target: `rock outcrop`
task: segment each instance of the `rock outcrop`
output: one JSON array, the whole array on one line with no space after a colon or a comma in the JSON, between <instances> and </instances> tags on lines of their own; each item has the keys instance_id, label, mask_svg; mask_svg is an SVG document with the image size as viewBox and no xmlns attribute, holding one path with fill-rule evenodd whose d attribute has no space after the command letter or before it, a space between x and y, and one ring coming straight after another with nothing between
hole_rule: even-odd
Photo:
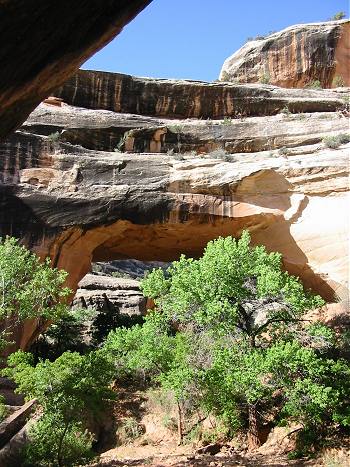
<instances>
[{"instance_id":1,"label":"rock outcrop","mask_svg":"<svg viewBox=\"0 0 350 467\"><path fill-rule=\"evenodd\" d=\"M263 243L270 250L280 251L283 255L285 267L302 278L306 284L329 300L339 297L345 303L348 298L349 144L331 150L322 142L323 137L348 132L348 120L342 109L346 88L334 91L285 90L263 85L242 86L185 82L175 82L145 80L143 88L156 81L158 105L146 106L148 94L130 95L130 88L122 87L118 96L114 94L115 87L101 86L101 96L91 105L90 97L73 101L80 107L85 102L86 109L63 103L59 105L41 104L31 115L23 127L1 145L0 225L2 234L11 234L21 238L42 256L50 255L54 265L69 272L68 285L75 290L79 281L90 269L92 261L134 258L145 261L172 261L182 253L198 257L208 241L219 236L240 235L243 229L249 229L254 243ZM175 120L174 115L188 116L187 107L182 111L174 111L175 100L171 94L176 89L178 98L183 91L190 109L192 101L197 118L202 111L218 120L190 119ZM235 114L228 107L229 98L222 103L223 96L237 96L246 95L248 112ZM143 116L104 110L116 102L125 102L124 112L133 108L128 107L128 96L140 103L136 107ZM32 338L33 329L28 326L16 340L24 348ZM71 81L59 95L69 101ZM98 73L85 72L88 80L93 76L98 82ZM111 82L120 82L123 78L109 74ZM214 96L208 101L197 96L208 96L207 92ZM76 94L91 96L89 89ZM168 105L161 99L169 92ZM101 73L100 85L106 77ZM260 96L255 101L248 96ZM103 97L102 91L112 93ZM266 116L261 116L266 106Z\"/></svg>"},{"instance_id":2,"label":"rock outcrop","mask_svg":"<svg viewBox=\"0 0 350 467\"><path fill-rule=\"evenodd\" d=\"M119 314L131 316L145 314L146 310L146 300L141 291L139 281L126 278L119 278L92 274L88 274L80 281L72 304L74 308L90 308L99 312L101 311L113 314Z\"/></svg>"},{"instance_id":3,"label":"rock outcrop","mask_svg":"<svg viewBox=\"0 0 350 467\"><path fill-rule=\"evenodd\" d=\"M289 88L293 87L300 88L318 81L322 87L326 88L342 86L350 86L350 20L343 20L318 23L296 25L264 37L250 40L224 62L220 75L220 81L235 81L244 83L267 82L275 85Z\"/></svg>"},{"instance_id":4,"label":"rock outcrop","mask_svg":"<svg viewBox=\"0 0 350 467\"><path fill-rule=\"evenodd\" d=\"M80 70L69 79L63 86L55 91L55 96L74 106L89 109L102 109L120 113L131 113L135 114L160 117L213 119L242 116L263 116L276 114L287 106L291 112L309 112L334 111L339 105L339 95L325 93L321 94L311 90L302 92L294 89L287 90L278 88L274 86L222 84L218 82L208 83L199 81L183 80L170 80L150 78L140 78L128 75L105 72Z\"/></svg>"},{"instance_id":5,"label":"rock outcrop","mask_svg":"<svg viewBox=\"0 0 350 467\"><path fill-rule=\"evenodd\" d=\"M78 69L83 62L117 35L127 23L152 0L121 0L117 1L105 0L64 0L49 3L45 0L1 0L0 5L1 16L0 39L1 46L0 59L2 66L0 78L0 138L5 136L24 121L33 109L56 88Z\"/></svg>"},{"instance_id":6,"label":"rock outcrop","mask_svg":"<svg viewBox=\"0 0 350 467\"><path fill-rule=\"evenodd\" d=\"M145 277L147 273L155 268L160 268L167 269L170 265L167 263L157 261L145 262L134 259L127 259L129 260L124 260L94 263L92 267L93 272L97 274L108 275L114 277L128 278L131 279L140 280Z\"/></svg>"}]
</instances>

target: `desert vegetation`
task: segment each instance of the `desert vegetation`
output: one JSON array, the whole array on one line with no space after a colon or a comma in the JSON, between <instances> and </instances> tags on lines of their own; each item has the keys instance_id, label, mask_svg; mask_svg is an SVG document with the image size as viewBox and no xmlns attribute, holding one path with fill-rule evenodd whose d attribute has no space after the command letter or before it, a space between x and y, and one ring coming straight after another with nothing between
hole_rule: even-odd
<instances>
[{"instance_id":1,"label":"desert vegetation","mask_svg":"<svg viewBox=\"0 0 350 467\"><path fill-rule=\"evenodd\" d=\"M330 430L341 432L349 427L350 370L347 338L321 323L308 318L307 311L324 305L322 298L305 290L300 280L284 271L280 253L268 253L263 246L251 247L249 233L245 230L240 239L220 238L209 242L201 258L194 259L183 256L166 270L156 268L142 280L142 289L145 295L154 299L155 308L146 315L142 323L134 325L121 323L93 347L80 347L74 339L74 330L79 328L82 318L79 312L74 316L65 306L57 303L70 292L62 286L67 273L50 268L49 260L41 264L36 256L10 238L1 242L2 320L14 316L21 320L34 316L57 321L54 336L66 335L66 347L62 346L54 353L42 350L40 355L19 351L8 356L3 375L16 381L18 391L28 399L36 399L39 405L38 418L30 430L30 441L25 450L26 465L47 466L73 466L88 462L96 455L93 449L95 438L90 422L109 407L118 405L118 386L139 385L158 392L158 399L170 397L178 415L164 417L163 425L177 430L179 443L188 442L208 416L214 417L220 427L220 435L229 438L245 434L250 449L260 447L271 427L298 423L298 439L295 457L305 455L321 444ZM135 438L141 434L136 422L127 417L119 428L125 436ZM205 437L215 441L218 432L214 429ZM3 335L3 346L9 343L8 335Z\"/></svg>"},{"instance_id":2,"label":"desert vegetation","mask_svg":"<svg viewBox=\"0 0 350 467\"><path fill-rule=\"evenodd\" d=\"M332 149L336 149L342 145L342 144L346 144L350 142L350 134L340 133L342 134L332 136L328 136L322 139L323 142L326 147Z\"/></svg>"}]
</instances>

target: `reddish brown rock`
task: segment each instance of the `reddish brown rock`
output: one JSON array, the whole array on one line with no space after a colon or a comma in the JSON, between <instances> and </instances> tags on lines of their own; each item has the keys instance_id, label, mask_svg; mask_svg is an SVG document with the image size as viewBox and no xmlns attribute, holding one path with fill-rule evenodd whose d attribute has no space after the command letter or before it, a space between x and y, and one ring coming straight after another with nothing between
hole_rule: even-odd
<instances>
[{"instance_id":1,"label":"reddish brown rock","mask_svg":"<svg viewBox=\"0 0 350 467\"><path fill-rule=\"evenodd\" d=\"M117 35L127 23L152 0L121 0L117 1L107 0L64 0L49 3L45 0L1 0L0 5L0 41L1 45L0 54L1 71L0 78L0 138L5 136L23 122L34 108L56 88L78 69L83 62Z\"/></svg>"},{"instance_id":2,"label":"reddish brown rock","mask_svg":"<svg viewBox=\"0 0 350 467\"><path fill-rule=\"evenodd\" d=\"M341 20L292 26L263 38L248 41L245 45L224 62L220 75L220 81L236 81L245 83L266 82L279 86L301 88L316 81L324 88L343 86L350 86L350 20Z\"/></svg>"},{"instance_id":3,"label":"reddish brown rock","mask_svg":"<svg viewBox=\"0 0 350 467\"><path fill-rule=\"evenodd\" d=\"M243 229L249 229L254 243L266 244L267 249L281 251L287 269L302 278L307 285L331 301L337 296L345 305L348 298L348 190L348 145L341 145L336 149L328 149L322 141L324 137L348 132L348 119L336 108L343 103L343 91L290 90L254 85L255 92L263 94L267 88L266 101L276 94L288 105L298 99L301 113L281 112L275 115L250 117L238 116L229 120L178 120L113 112L105 110L88 110L67 105L55 106L43 104L32 114L23 127L0 146L3 157L0 161L0 219L1 235L10 234L21 238L43 257L49 254L54 265L69 271L68 285L75 290L79 281L89 270L92 262L128 258L144 260L170 261L178 258L181 253L198 257L208 241L219 236L240 235ZM36 323L26 323L16 337L18 346L26 347L37 331ZM250 108L264 109L263 100ZM306 112L311 101L314 111ZM118 146L126 152L112 151ZM323 106L329 106L327 112L322 112Z\"/></svg>"},{"instance_id":4,"label":"reddish brown rock","mask_svg":"<svg viewBox=\"0 0 350 467\"><path fill-rule=\"evenodd\" d=\"M101 109L121 113L130 113L157 117L215 119L227 117L274 115L287 106L292 113L307 112L333 111L343 104L339 95L329 92L320 93L314 90L307 90L303 91L292 89L288 90L262 84L241 85L215 82L211 83L188 80L168 80L152 78L141 78L123 74L95 71L79 70L76 74L66 81L63 86L55 91L55 96L61 98L67 103L71 105L88 109Z\"/></svg>"}]
</instances>

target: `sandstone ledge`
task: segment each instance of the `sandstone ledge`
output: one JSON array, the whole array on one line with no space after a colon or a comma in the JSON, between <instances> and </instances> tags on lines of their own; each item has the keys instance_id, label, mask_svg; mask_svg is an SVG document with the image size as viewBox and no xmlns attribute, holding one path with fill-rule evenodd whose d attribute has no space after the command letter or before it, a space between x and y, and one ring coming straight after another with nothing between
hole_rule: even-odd
<instances>
[{"instance_id":1,"label":"sandstone ledge","mask_svg":"<svg viewBox=\"0 0 350 467\"><path fill-rule=\"evenodd\" d=\"M92 109L110 110L116 112L163 117L180 118L219 118L239 116L274 115L287 106L291 112L310 112L335 111L344 104L339 95L331 91L326 91L283 89L267 85L238 85L217 82L212 83L184 80L169 80L150 78L141 78L128 75L96 71L79 70L76 74L66 81L62 87L55 91L55 95L70 105Z\"/></svg>"}]
</instances>

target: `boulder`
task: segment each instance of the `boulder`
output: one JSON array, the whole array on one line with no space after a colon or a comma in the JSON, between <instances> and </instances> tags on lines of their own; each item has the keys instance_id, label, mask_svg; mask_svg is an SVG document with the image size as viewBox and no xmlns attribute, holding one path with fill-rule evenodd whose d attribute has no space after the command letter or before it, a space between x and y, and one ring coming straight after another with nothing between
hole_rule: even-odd
<instances>
[{"instance_id":1,"label":"boulder","mask_svg":"<svg viewBox=\"0 0 350 467\"><path fill-rule=\"evenodd\" d=\"M146 310L146 299L141 292L138 281L132 279L111 277L91 274L87 274L80 282L72 304L74 308L90 308L99 312L101 311L131 316L145 314Z\"/></svg>"}]
</instances>

